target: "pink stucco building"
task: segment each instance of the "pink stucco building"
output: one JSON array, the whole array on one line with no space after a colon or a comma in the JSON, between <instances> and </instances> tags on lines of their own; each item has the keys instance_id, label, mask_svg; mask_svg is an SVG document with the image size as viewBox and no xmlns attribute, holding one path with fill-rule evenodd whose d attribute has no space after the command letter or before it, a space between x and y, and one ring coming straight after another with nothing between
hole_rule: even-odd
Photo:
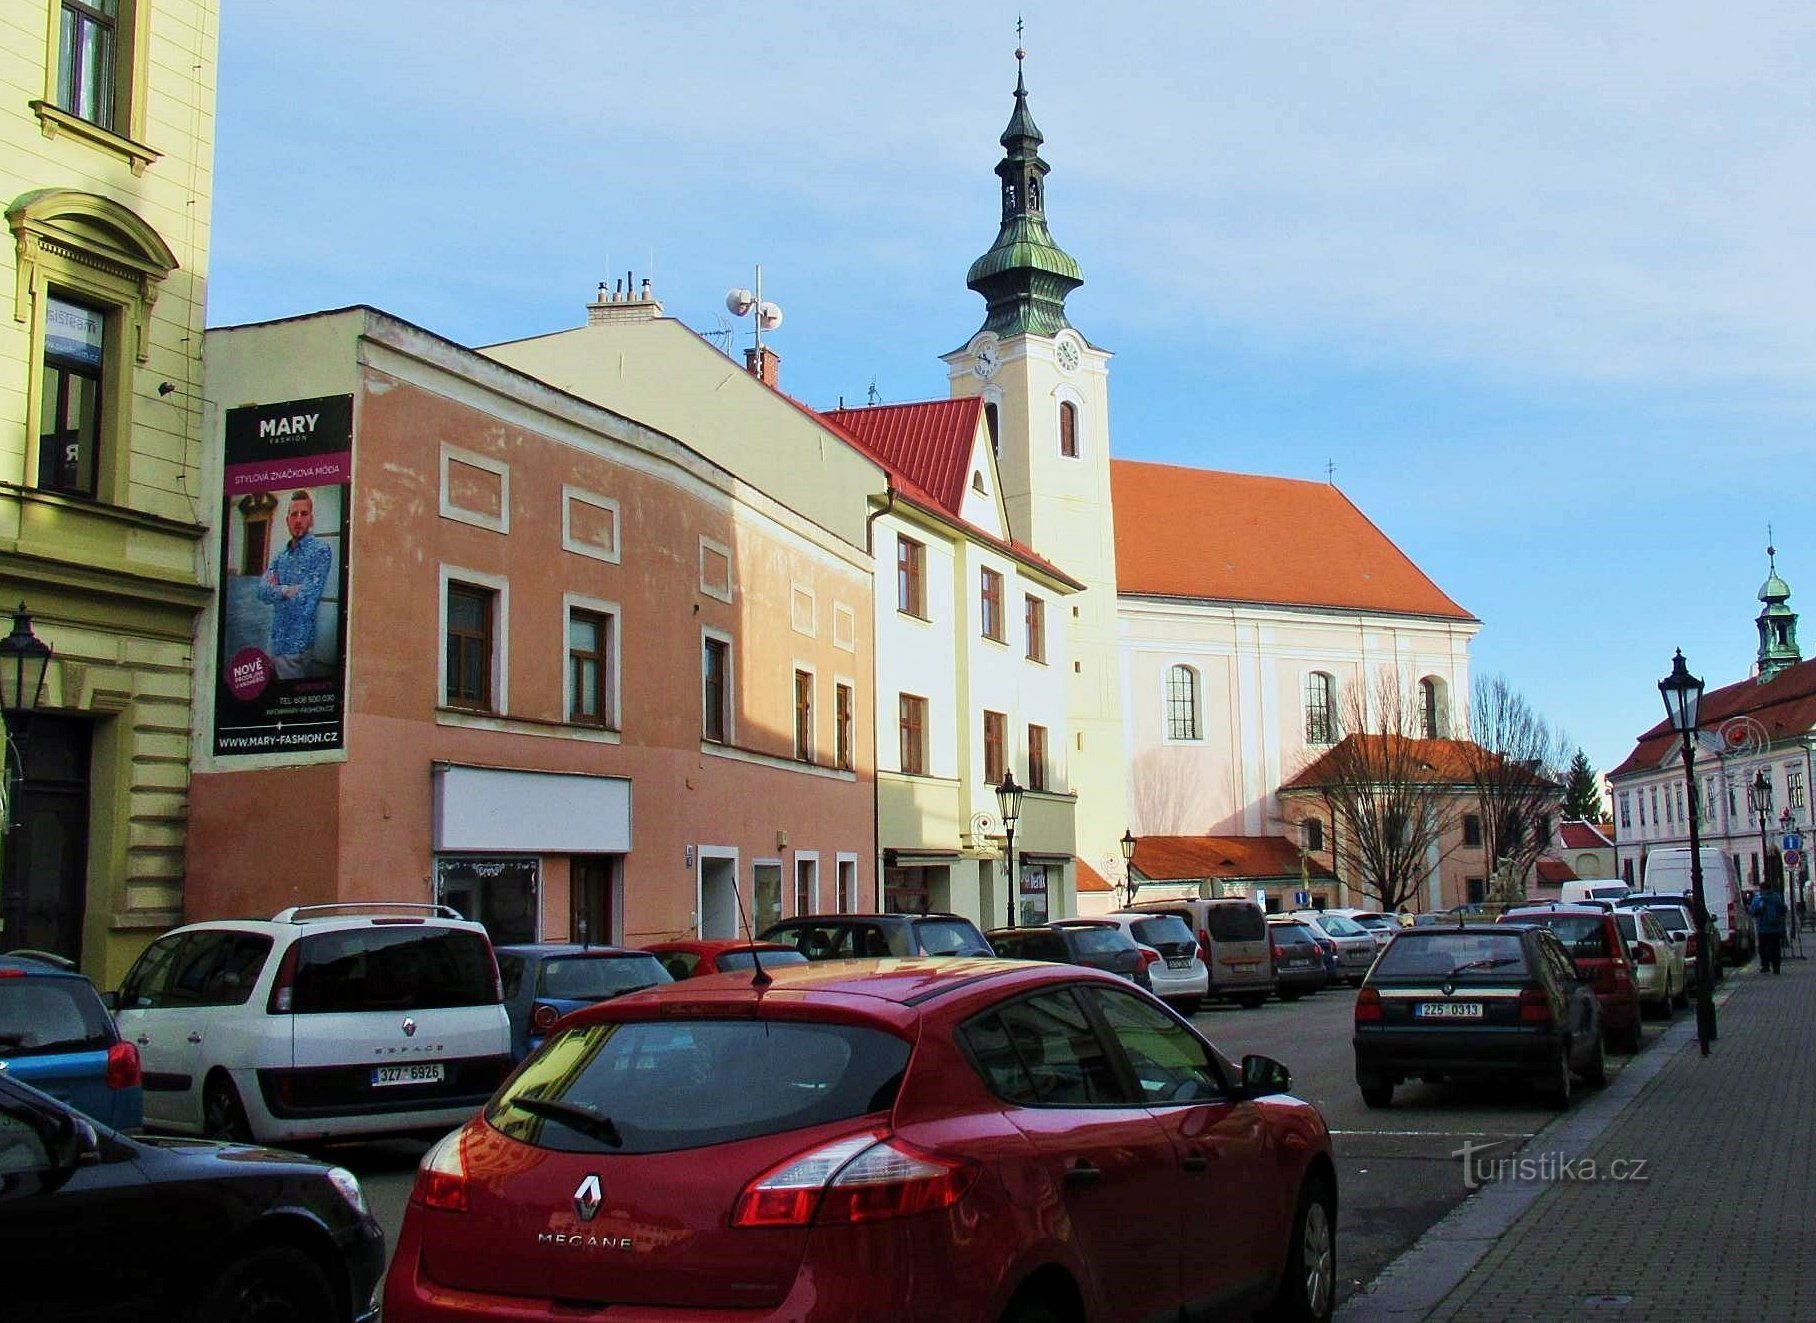
<instances>
[{"instance_id":1,"label":"pink stucco building","mask_svg":"<svg viewBox=\"0 0 1816 1323\"><path fill-rule=\"evenodd\" d=\"M210 489L222 519L209 554L218 597L203 628L186 899L188 918L267 914L289 904L344 900L443 900L488 922L495 940L648 940L684 934L729 935L800 910L875 908L872 566L862 545L803 518L705 458L687 437L665 435L373 309L359 308L208 333L208 387L221 423Z\"/></svg>"}]
</instances>

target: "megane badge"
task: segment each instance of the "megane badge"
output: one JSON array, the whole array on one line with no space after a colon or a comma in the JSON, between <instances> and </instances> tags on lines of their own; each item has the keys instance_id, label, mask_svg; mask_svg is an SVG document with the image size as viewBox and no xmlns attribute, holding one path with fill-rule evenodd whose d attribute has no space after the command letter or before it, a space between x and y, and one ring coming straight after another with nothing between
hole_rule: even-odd
<instances>
[{"instance_id":1,"label":"megane badge","mask_svg":"<svg viewBox=\"0 0 1816 1323\"><path fill-rule=\"evenodd\" d=\"M602 1192L599 1177L595 1174L590 1174L585 1177L576 1190L573 1199L573 1204L577 1215L582 1222L591 1221L596 1215L602 1202Z\"/></svg>"},{"instance_id":2,"label":"megane badge","mask_svg":"<svg viewBox=\"0 0 1816 1323\"><path fill-rule=\"evenodd\" d=\"M417 1025L413 1018L406 1017L402 1022L402 1030L406 1037L412 1037L416 1031Z\"/></svg>"}]
</instances>

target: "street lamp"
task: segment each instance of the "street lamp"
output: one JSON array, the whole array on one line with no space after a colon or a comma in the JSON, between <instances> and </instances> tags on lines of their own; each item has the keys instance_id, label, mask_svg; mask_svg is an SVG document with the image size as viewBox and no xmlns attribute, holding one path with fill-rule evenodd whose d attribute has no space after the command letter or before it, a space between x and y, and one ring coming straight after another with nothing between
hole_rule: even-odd
<instances>
[{"instance_id":1,"label":"street lamp","mask_svg":"<svg viewBox=\"0 0 1816 1323\"><path fill-rule=\"evenodd\" d=\"M0 921L25 918L22 907L16 916L9 911L24 904L26 866L19 836L20 819L13 795L16 784L24 780L24 741L28 718L40 703L52 648L33 634L29 612L22 601L14 614L11 633L0 641L0 714L4 719L4 749L0 751L0 777L5 781L0 796L0 817L7 836L4 894L0 894ZM15 944L25 941L26 932L22 922L14 935Z\"/></svg>"},{"instance_id":2,"label":"street lamp","mask_svg":"<svg viewBox=\"0 0 1816 1323\"><path fill-rule=\"evenodd\" d=\"M1761 891L1769 889L1771 877L1771 859L1768 838L1768 817L1771 809L1772 787L1770 777L1763 767L1756 771L1751 787L1754 808L1759 821L1761 851L1759 857L1758 885Z\"/></svg>"},{"instance_id":3,"label":"street lamp","mask_svg":"<svg viewBox=\"0 0 1816 1323\"><path fill-rule=\"evenodd\" d=\"M1132 861L1136 851L1137 839L1130 830L1126 830L1119 843L1124 864L1124 877L1125 905L1133 905L1138 885L1132 873Z\"/></svg>"},{"instance_id":4,"label":"street lamp","mask_svg":"<svg viewBox=\"0 0 1816 1323\"><path fill-rule=\"evenodd\" d=\"M1005 771L1002 782L994 788L1006 836L1007 906L1007 927L1017 927L1016 898L1017 882L1015 856L1013 847L1015 826L1021 811L1024 789L1016 783L1011 769Z\"/></svg>"},{"instance_id":5,"label":"street lamp","mask_svg":"<svg viewBox=\"0 0 1816 1323\"><path fill-rule=\"evenodd\" d=\"M1693 896L1698 932L1696 963L1697 977L1696 1023L1700 1052L1706 1057L1717 1034L1712 989L1712 969L1710 932L1700 855L1699 810L1694 769L1695 739L1703 682L1689 673L1680 648L1675 654L1672 673L1657 683L1673 730L1680 734L1689 800L1690 862Z\"/></svg>"}]
</instances>

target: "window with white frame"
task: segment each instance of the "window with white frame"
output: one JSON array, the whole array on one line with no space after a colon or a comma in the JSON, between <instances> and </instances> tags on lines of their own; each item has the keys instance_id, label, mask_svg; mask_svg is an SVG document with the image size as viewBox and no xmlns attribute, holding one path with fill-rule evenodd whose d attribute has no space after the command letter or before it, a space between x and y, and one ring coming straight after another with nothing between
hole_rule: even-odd
<instances>
[{"instance_id":1,"label":"window with white frame","mask_svg":"<svg viewBox=\"0 0 1816 1323\"><path fill-rule=\"evenodd\" d=\"M567 618L568 682L568 720L574 723L616 728L617 651L618 645L615 614L609 610L570 605Z\"/></svg>"},{"instance_id":2,"label":"window with white frame","mask_svg":"<svg viewBox=\"0 0 1816 1323\"><path fill-rule=\"evenodd\" d=\"M730 638L709 633L702 636L702 737L712 743L730 743L732 736L732 663Z\"/></svg>"},{"instance_id":3,"label":"window with white frame","mask_svg":"<svg viewBox=\"0 0 1816 1323\"><path fill-rule=\"evenodd\" d=\"M1167 739L1175 741L1190 741L1202 738L1199 677L1195 668L1178 663L1168 669L1165 694Z\"/></svg>"},{"instance_id":4,"label":"window with white frame","mask_svg":"<svg viewBox=\"0 0 1816 1323\"><path fill-rule=\"evenodd\" d=\"M819 913L818 890L818 858L810 855L797 855L795 862L794 912L797 916Z\"/></svg>"},{"instance_id":5,"label":"window with white frame","mask_svg":"<svg viewBox=\"0 0 1816 1323\"><path fill-rule=\"evenodd\" d=\"M848 913L858 910L858 867L856 858L841 857L837 860L836 886L837 890L836 905L839 912Z\"/></svg>"},{"instance_id":6,"label":"window with white frame","mask_svg":"<svg viewBox=\"0 0 1816 1323\"><path fill-rule=\"evenodd\" d=\"M1630 792L1622 791L1618 796L1618 801L1620 825L1623 829L1631 828L1630 801Z\"/></svg>"},{"instance_id":7,"label":"window with white frame","mask_svg":"<svg viewBox=\"0 0 1816 1323\"><path fill-rule=\"evenodd\" d=\"M1309 745L1328 745L1336 742L1336 723L1334 710L1335 692L1334 676L1323 672L1311 672L1306 677L1304 685L1304 705L1306 740Z\"/></svg>"}]
</instances>

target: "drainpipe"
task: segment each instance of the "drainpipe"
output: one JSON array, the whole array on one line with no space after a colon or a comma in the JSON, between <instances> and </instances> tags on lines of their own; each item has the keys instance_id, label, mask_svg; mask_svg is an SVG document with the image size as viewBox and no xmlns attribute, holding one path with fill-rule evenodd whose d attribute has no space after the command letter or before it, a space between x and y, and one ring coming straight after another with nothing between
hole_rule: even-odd
<instances>
[{"instance_id":1,"label":"drainpipe","mask_svg":"<svg viewBox=\"0 0 1816 1323\"><path fill-rule=\"evenodd\" d=\"M875 896L878 909L882 909L884 889L882 872L884 868L882 849L880 842L880 780L873 766L873 844L872 854L873 866L878 872ZM866 520L866 551L872 558L874 572L874 524L879 517L892 511L897 498L892 477L886 475L886 503L868 514ZM872 668L873 678L875 671L875 655L874 608L873 611L873 647ZM877 697L873 690L873 707Z\"/></svg>"}]
</instances>

